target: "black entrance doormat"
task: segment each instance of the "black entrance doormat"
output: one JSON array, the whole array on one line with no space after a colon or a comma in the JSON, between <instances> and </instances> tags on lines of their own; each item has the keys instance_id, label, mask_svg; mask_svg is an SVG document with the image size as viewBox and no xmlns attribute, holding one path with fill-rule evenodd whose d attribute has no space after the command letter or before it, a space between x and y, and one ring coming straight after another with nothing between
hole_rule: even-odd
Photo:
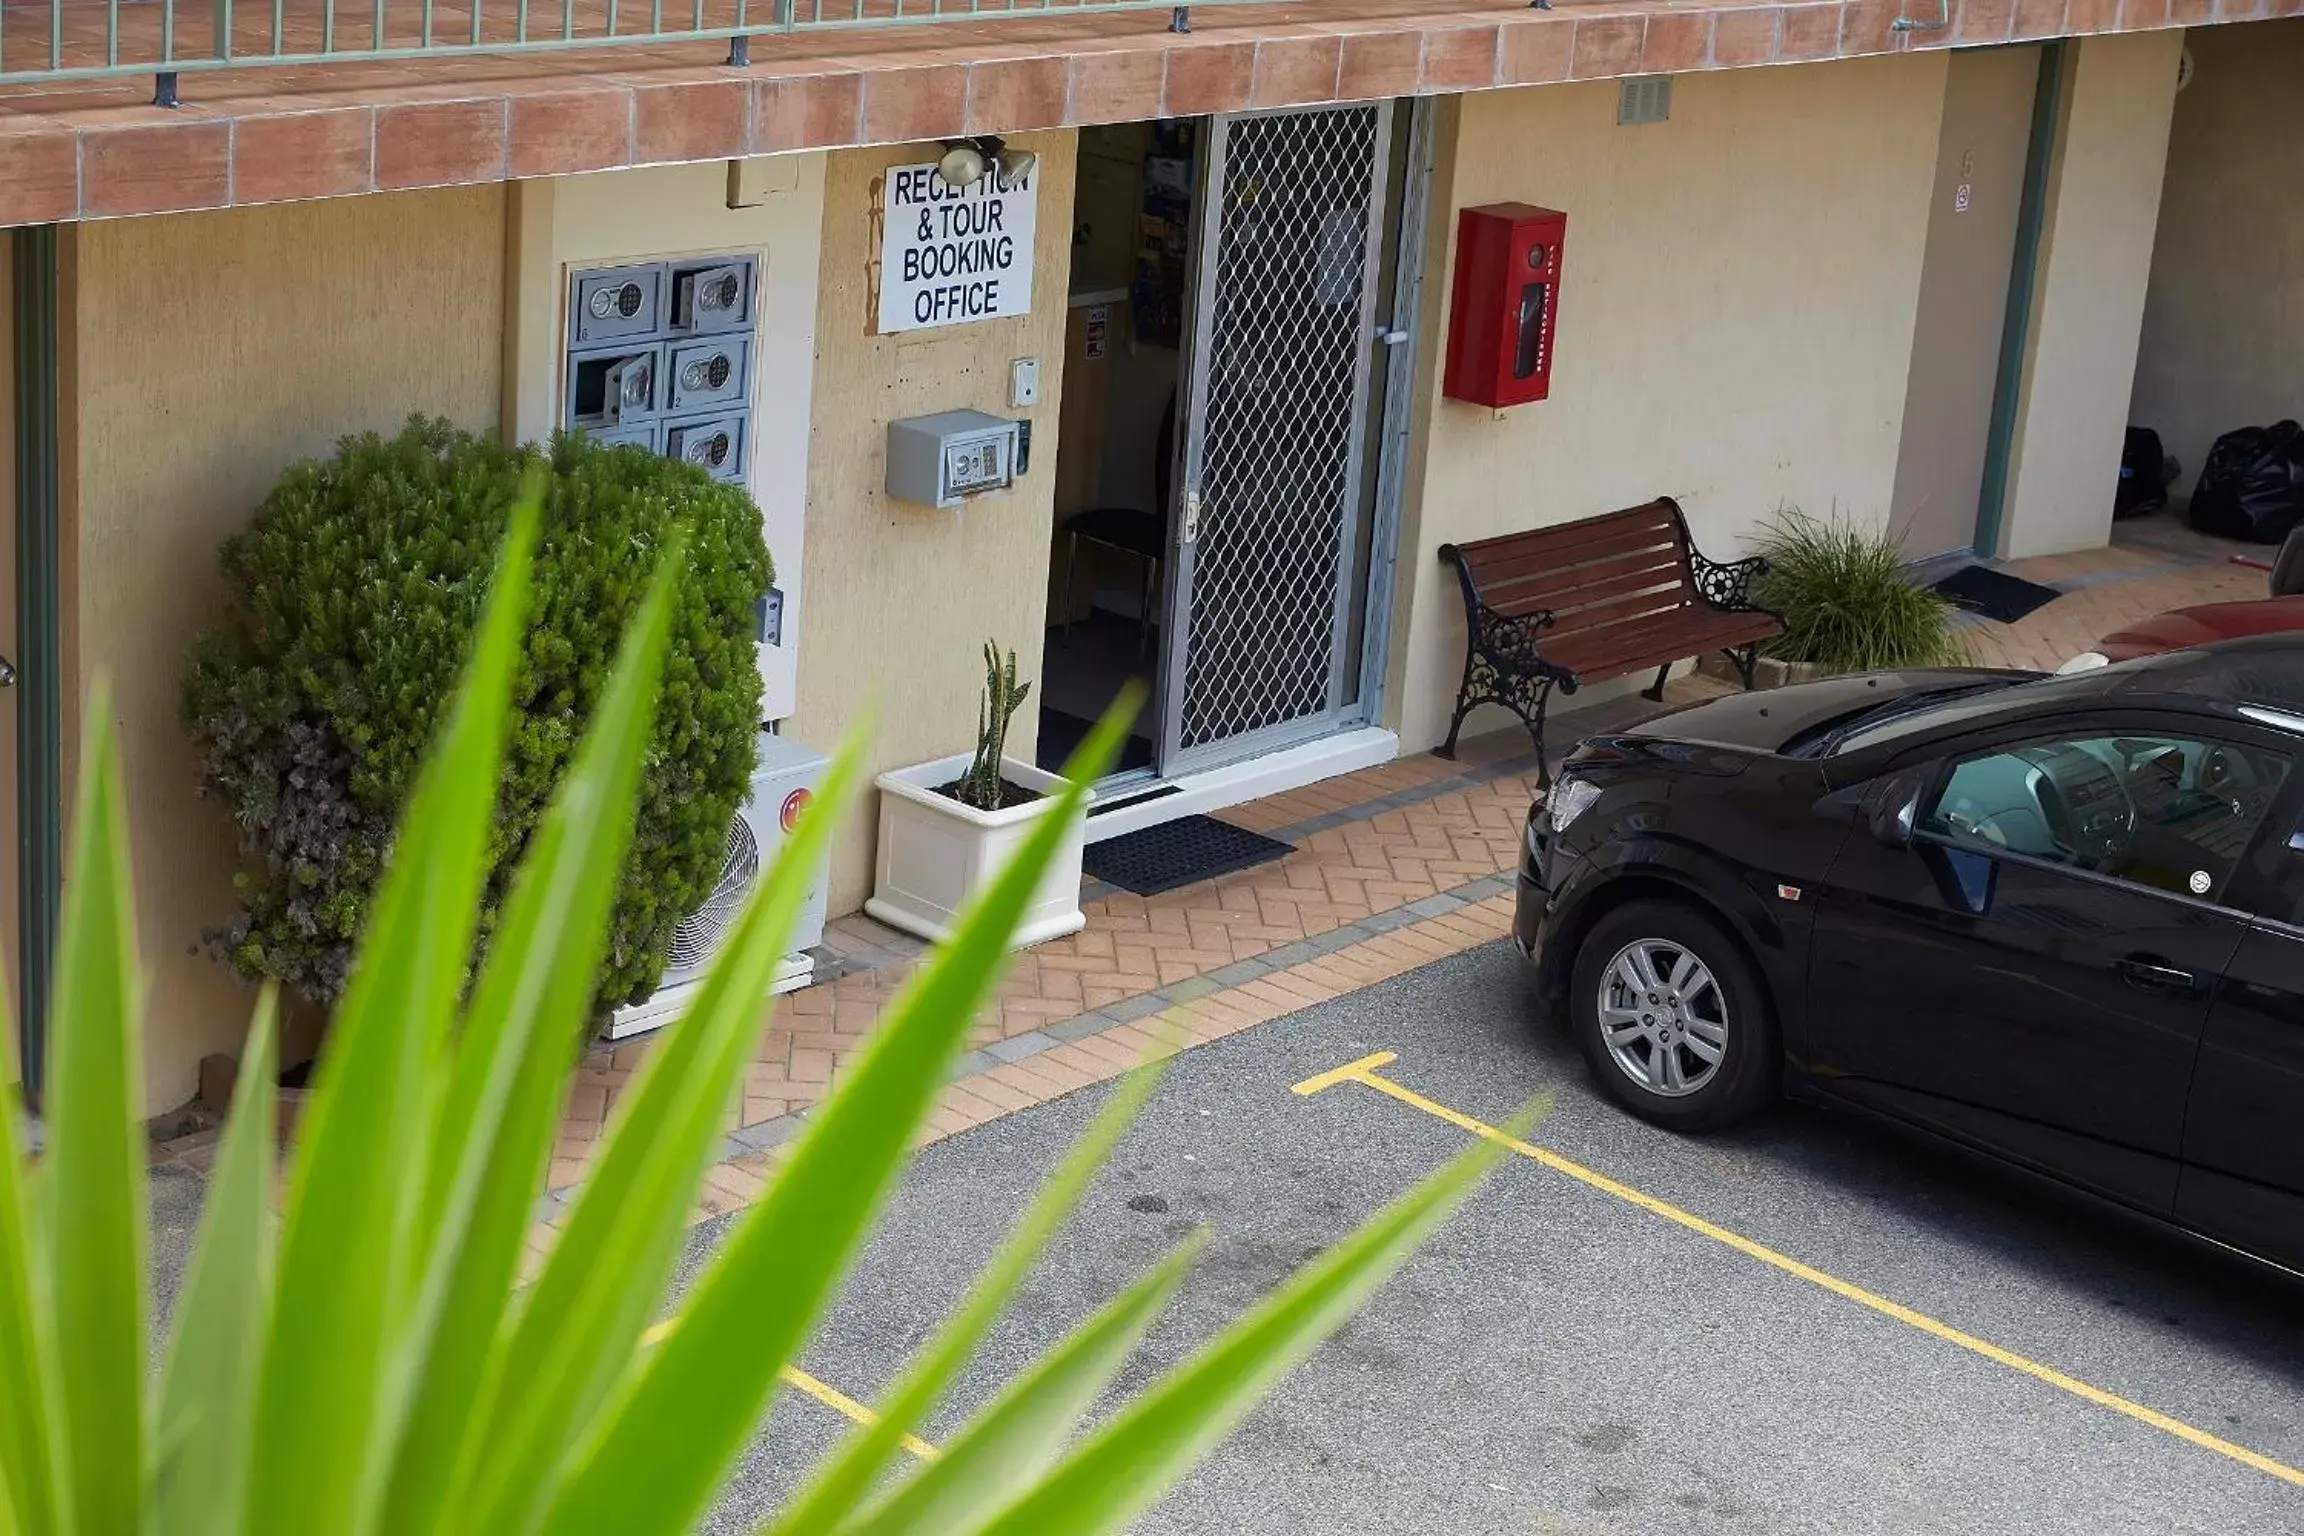
<instances>
[{"instance_id":1,"label":"black entrance doormat","mask_svg":"<svg viewBox=\"0 0 2304 1536\"><path fill-rule=\"evenodd\" d=\"M1082 869L1091 878L1139 895L1153 895L1262 864L1293 852L1293 845L1202 815L1192 815L1086 846Z\"/></svg>"},{"instance_id":2,"label":"black entrance doormat","mask_svg":"<svg viewBox=\"0 0 2304 1536\"><path fill-rule=\"evenodd\" d=\"M1935 583L1933 589L1960 607L2003 623L2016 623L2039 608L2063 595L2059 590L1979 565L1970 565Z\"/></svg>"}]
</instances>

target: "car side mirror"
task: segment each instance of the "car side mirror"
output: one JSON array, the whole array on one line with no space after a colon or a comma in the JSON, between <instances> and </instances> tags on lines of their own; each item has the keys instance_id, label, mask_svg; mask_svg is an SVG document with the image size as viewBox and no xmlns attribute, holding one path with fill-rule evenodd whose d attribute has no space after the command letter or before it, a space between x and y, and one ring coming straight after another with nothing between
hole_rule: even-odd
<instances>
[{"instance_id":1,"label":"car side mirror","mask_svg":"<svg viewBox=\"0 0 2304 1536\"><path fill-rule=\"evenodd\" d=\"M1921 801L1931 777L1925 770L1908 770L1886 776L1876 782L1866 797L1864 811L1867 826L1873 838L1884 846L1905 847L1912 843L1917 825Z\"/></svg>"}]
</instances>

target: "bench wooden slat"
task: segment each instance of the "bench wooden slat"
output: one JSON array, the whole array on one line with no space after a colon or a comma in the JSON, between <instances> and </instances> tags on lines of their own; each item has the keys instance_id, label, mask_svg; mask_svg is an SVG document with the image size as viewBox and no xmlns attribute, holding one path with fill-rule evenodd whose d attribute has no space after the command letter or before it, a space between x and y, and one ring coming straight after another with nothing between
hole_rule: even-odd
<instances>
[{"instance_id":1,"label":"bench wooden slat","mask_svg":"<svg viewBox=\"0 0 2304 1536\"><path fill-rule=\"evenodd\" d=\"M1518 612L1569 605L1654 588L1688 585L1688 568L1676 549L1658 549L1565 569L1548 568L1508 581L1481 581L1482 598L1499 611Z\"/></svg>"},{"instance_id":2,"label":"bench wooden slat","mask_svg":"<svg viewBox=\"0 0 2304 1536\"><path fill-rule=\"evenodd\" d=\"M1551 610L1556 617L1549 634L1565 634L1602 629L1617 623L1654 618L1682 624L1710 612L1682 588L1640 593L1598 602Z\"/></svg>"},{"instance_id":3,"label":"bench wooden slat","mask_svg":"<svg viewBox=\"0 0 2304 1536\"><path fill-rule=\"evenodd\" d=\"M1577 564L1648 549L1678 548L1678 535L1669 522L1644 517L1639 521L1596 520L1590 525L1571 524L1540 530L1514 539L1483 541L1479 544L1454 546L1461 561L1468 565L1477 581L1506 579L1538 569Z\"/></svg>"},{"instance_id":4,"label":"bench wooden slat","mask_svg":"<svg viewBox=\"0 0 2304 1536\"><path fill-rule=\"evenodd\" d=\"M1780 626L1764 616L1706 614L1690 622L1685 614L1641 618L1577 631L1546 647L1562 664L1585 676L1618 676L1696 654L1772 637Z\"/></svg>"},{"instance_id":5,"label":"bench wooden slat","mask_svg":"<svg viewBox=\"0 0 2304 1536\"><path fill-rule=\"evenodd\" d=\"M1676 502L1664 497L1643 506L1441 549L1457 568L1468 613L1467 661L1454 718L1438 755L1451 756L1465 716L1481 702L1498 702L1519 714L1535 738L1541 758L1544 714L1551 690L1658 668L1657 683L1647 696L1658 699L1669 663L1719 648L1735 657L1749 687L1756 644L1783 632L1782 620L1758 609L1718 606L1697 583L1698 558ZM1496 633L1495 622L1542 615L1546 622L1507 639Z\"/></svg>"},{"instance_id":6,"label":"bench wooden slat","mask_svg":"<svg viewBox=\"0 0 2304 1536\"><path fill-rule=\"evenodd\" d=\"M1672 505L1667 498L1643 505L1580 520L1550 524L1516 533L1458 543L1453 547L1476 562L1485 554L1498 550L1513 551L1571 545L1630 526L1647 526L1675 538L1677 534Z\"/></svg>"},{"instance_id":7,"label":"bench wooden slat","mask_svg":"<svg viewBox=\"0 0 2304 1536\"><path fill-rule=\"evenodd\" d=\"M1572 552L1541 556L1521 556L1509 562L1499 560L1473 570L1474 580L1484 594L1509 588L1516 583L1537 579L1574 585L1586 571L1603 575L1623 561L1682 567L1685 562L1676 542L1642 535L1639 539L1615 538L1597 540Z\"/></svg>"}]
</instances>

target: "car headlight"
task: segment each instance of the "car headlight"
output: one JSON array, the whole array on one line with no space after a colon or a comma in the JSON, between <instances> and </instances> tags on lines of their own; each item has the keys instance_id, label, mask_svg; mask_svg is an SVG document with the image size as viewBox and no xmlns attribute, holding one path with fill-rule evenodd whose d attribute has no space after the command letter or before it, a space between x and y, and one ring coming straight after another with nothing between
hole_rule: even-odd
<instances>
[{"instance_id":1,"label":"car headlight","mask_svg":"<svg viewBox=\"0 0 2304 1536\"><path fill-rule=\"evenodd\" d=\"M1552 829L1556 832L1563 831L1595 803L1602 793L1598 785L1581 778L1562 778L1555 781L1546 798L1546 808Z\"/></svg>"},{"instance_id":2,"label":"car headlight","mask_svg":"<svg viewBox=\"0 0 2304 1536\"><path fill-rule=\"evenodd\" d=\"M2087 651L2073 657L2057 669L2057 675L2073 674L2110 665L2110 658L2099 652Z\"/></svg>"}]
</instances>

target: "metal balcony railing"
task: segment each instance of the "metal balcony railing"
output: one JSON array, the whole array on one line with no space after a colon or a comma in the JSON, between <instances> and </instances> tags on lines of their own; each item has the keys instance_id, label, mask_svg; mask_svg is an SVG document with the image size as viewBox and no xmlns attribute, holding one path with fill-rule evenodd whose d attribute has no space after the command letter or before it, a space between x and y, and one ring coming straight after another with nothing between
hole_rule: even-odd
<instances>
[{"instance_id":1,"label":"metal balcony railing","mask_svg":"<svg viewBox=\"0 0 2304 1536\"><path fill-rule=\"evenodd\" d=\"M0 5L0 85L154 75L161 104L174 104L177 72L264 66L304 66L473 54L513 55L552 50L661 47L684 42L728 40L731 64L744 63L750 38L842 29L1139 12L1163 12L1174 30L1188 29L1188 8L1168 0L267 0L18 0ZM1194 0L1198 4L1251 3L1247 0Z\"/></svg>"}]
</instances>

